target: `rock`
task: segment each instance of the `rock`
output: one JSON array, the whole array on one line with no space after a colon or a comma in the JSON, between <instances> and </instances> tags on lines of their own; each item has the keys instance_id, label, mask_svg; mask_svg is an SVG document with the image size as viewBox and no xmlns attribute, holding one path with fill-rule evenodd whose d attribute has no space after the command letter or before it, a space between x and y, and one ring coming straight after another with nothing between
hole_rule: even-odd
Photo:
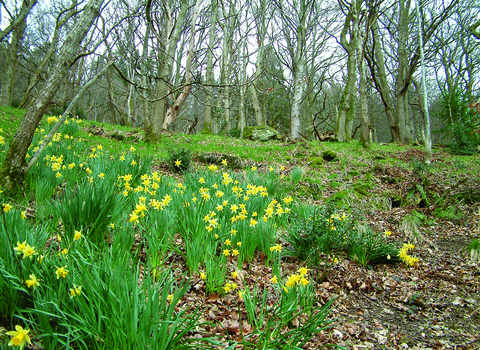
<instances>
[{"instance_id":1,"label":"rock","mask_svg":"<svg viewBox=\"0 0 480 350\"><path fill-rule=\"evenodd\" d=\"M270 140L280 140L281 138L279 132L274 129L269 127L261 126L260 127L256 126L257 127L249 126L251 127L246 127L244 130L244 138L246 139L250 139L256 141L260 141L264 142Z\"/></svg>"}]
</instances>

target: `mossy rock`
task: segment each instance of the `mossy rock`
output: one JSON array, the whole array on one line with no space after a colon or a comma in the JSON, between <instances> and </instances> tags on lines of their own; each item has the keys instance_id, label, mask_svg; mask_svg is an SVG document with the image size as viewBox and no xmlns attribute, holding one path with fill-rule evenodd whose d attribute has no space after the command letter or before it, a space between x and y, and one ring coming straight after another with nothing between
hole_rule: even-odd
<instances>
[{"instance_id":1,"label":"mossy rock","mask_svg":"<svg viewBox=\"0 0 480 350\"><path fill-rule=\"evenodd\" d=\"M308 158L309 165L312 167L319 167L323 165L324 163L324 162L323 158L319 157L312 157Z\"/></svg>"},{"instance_id":2,"label":"mossy rock","mask_svg":"<svg viewBox=\"0 0 480 350\"><path fill-rule=\"evenodd\" d=\"M197 160L202 163L209 164L222 165L222 161L225 160L227 161L227 167L231 169L241 169L246 166L244 160L236 156L228 154L213 152L206 153L201 153L197 156Z\"/></svg>"},{"instance_id":3,"label":"mossy rock","mask_svg":"<svg viewBox=\"0 0 480 350\"><path fill-rule=\"evenodd\" d=\"M330 150L326 150L322 152L322 158L326 161L328 162L333 161L338 161L338 157L336 153L334 151Z\"/></svg>"},{"instance_id":4,"label":"mossy rock","mask_svg":"<svg viewBox=\"0 0 480 350\"><path fill-rule=\"evenodd\" d=\"M353 184L353 190L357 193L363 196L368 197L371 195L364 186L359 184L355 184L354 186Z\"/></svg>"},{"instance_id":5,"label":"mossy rock","mask_svg":"<svg viewBox=\"0 0 480 350\"><path fill-rule=\"evenodd\" d=\"M250 139L256 141L260 141L264 142L270 140L280 140L281 138L279 132L274 129L270 127L262 126L249 126L244 129L243 138L246 139Z\"/></svg>"}]
</instances>

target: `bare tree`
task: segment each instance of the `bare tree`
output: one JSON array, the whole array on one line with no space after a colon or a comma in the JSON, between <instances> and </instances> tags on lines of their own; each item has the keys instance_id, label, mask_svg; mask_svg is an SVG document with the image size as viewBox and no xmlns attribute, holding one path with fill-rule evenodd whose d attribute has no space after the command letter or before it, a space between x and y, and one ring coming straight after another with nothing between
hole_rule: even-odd
<instances>
[{"instance_id":1,"label":"bare tree","mask_svg":"<svg viewBox=\"0 0 480 350\"><path fill-rule=\"evenodd\" d=\"M95 20L99 15L103 0L90 0L86 5L62 46L53 68L42 90L37 96L22 120L7 151L5 159L0 170L0 182L3 188L8 192L16 190L24 183L26 172L26 163L25 156L34 136L35 130L43 116L43 114L60 86L63 77L77 58L77 50L87 34Z\"/></svg>"}]
</instances>

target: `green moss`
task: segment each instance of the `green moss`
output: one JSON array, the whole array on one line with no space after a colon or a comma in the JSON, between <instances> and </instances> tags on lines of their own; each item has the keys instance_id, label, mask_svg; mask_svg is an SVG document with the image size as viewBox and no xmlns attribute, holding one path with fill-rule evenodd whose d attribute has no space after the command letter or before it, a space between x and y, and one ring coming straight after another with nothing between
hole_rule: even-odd
<instances>
[{"instance_id":1,"label":"green moss","mask_svg":"<svg viewBox=\"0 0 480 350\"><path fill-rule=\"evenodd\" d=\"M359 184L355 184L354 186L353 184L353 190L357 193L363 196L368 197L371 195L363 185Z\"/></svg>"},{"instance_id":2,"label":"green moss","mask_svg":"<svg viewBox=\"0 0 480 350\"><path fill-rule=\"evenodd\" d=\"M338 158L337 153L331 150L326 150L322 152L322 158L326 161L330 162L331 161L338 161Z\"/></svg>"},{"instance_id":3,"label":"green moss","mask_svg":"<svg viewBox=\"0 0 480 350\"><path fill-rule=\"evenodd\" d=\"M201 134L208 135L212 135L213 133L211 126L211 124L209 123L204 123L204 124Z\"/></svg>"},{"instance_id":4,"label":"green moss","mask_svg":"<svg viewBox=\"0 0 480 350\"><path fill-rule=\"evenodd\" d=\"M285 160L288 162L292 161L292 157L291 156L287 156L286 155Z\"/></svg>"},{"instance_id":5,"label":"green moss","mask_svg":"<svg viewBox=\"0 0 480 350\"><path fill-rule=\"evenodd\" d=\"M323 165L324 163L324 162L323 158L319 157L312 157L308 158L309 165L312 167L319 167Z\"/></svg>"}]
</instances>

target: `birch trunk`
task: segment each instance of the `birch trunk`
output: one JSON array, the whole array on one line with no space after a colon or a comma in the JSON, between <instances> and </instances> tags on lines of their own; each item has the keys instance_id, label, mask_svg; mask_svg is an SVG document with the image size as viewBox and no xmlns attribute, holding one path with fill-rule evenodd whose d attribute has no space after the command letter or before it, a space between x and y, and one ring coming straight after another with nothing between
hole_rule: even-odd
<instances>
[{"instance_id":1,"label":"birch trunk","mask_svg":"<svg viewBox=\"0 0 480 350\"><path fill-rule=\"evenodd\" d=\"M12 193L24 184L27 163L25 158L28 148L31 143L36 129L46 109L57 91L62 79L67 73L77 54L77 50L99 14L104 0L90 0L81 13L79 19L65 39L56 61L44 86L25 114L10 144L4 161L0 170L0 183L3 190Z\"/></svg>"}]
</instances>

